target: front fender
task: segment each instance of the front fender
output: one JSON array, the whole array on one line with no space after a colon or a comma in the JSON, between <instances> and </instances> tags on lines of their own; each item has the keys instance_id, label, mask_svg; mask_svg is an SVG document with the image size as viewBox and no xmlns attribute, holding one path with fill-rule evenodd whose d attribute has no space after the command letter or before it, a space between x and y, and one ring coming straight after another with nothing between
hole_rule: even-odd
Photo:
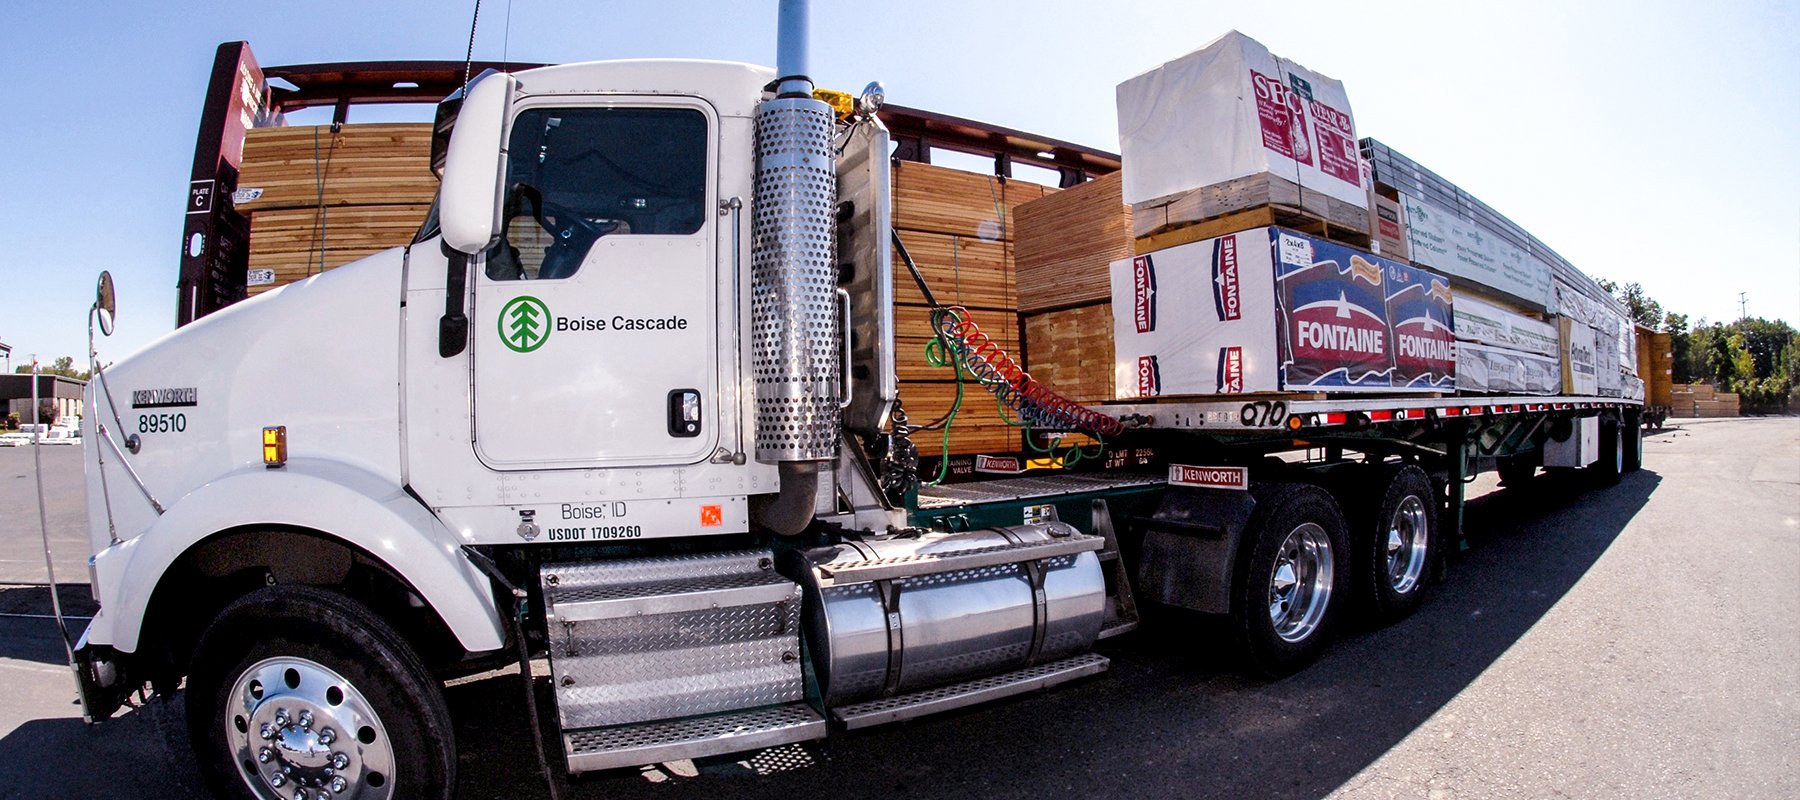
<instances>
[{"instance_id":1,"label":"front fender","mask_svg":"<svg viewBox=\"0 0 1800 800\"><path fill-rule=\"evenodd\" d=\"M160 580L181 555L219 531L258 526L287 526L314 530L358 548L387 564L433 608L468 652L496 650L504 645L504 630L488 578L463 555L457 537L391 480L335 461L296 459L280 469L248 468L222 477L173 502L144 534L102 550L93 558L101 593L101 611L89 629L90 640L126 652L136 652L147 606Z\"/></svg>"}]
</instances>

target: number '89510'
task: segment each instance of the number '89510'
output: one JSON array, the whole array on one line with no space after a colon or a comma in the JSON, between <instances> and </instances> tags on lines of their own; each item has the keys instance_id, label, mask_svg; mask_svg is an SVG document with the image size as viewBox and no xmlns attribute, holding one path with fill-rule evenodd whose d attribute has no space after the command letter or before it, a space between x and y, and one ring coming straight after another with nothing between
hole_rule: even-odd
<instances>
[{"instance_id":1,"label":"number '89510'","mask_svg":"<svg viewBox=\"0 0 1800 800\"><path fill-rule=\"evenodd\" d=\"M171 414L157 414L139 415L137 419L137 428L139 433L155 433L184 432L187 424L185 414L175 413Z\"/></svg>"}]
</instances>

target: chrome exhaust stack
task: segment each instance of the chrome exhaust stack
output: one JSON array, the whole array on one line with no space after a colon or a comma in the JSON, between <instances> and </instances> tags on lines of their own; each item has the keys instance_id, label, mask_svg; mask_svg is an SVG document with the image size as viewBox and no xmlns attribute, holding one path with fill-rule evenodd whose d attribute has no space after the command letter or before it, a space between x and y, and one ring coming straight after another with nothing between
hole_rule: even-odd
<instances>
[{"instance_id":1,"label":"chrome exhaust stack","mask_svg":"<svg viewBox=\"0 0 1800 800\"><path fill-rule=\"evenodd\" d=\"M817 485L817 463L836 457L844 386L835 248L836 169L832 143L837 119L831 106L812 97L812 82L807 73L807 3L802 0L782 0L780 12L776 97L762 102L756 113L756 162L752 222L752 343L756 406L756 459L782 465L782 495L756 512L759 523L783 533L796 533L809 522ZM782 509L805 509L804 513L782 513Z\"/></svg>"}]
</instances>

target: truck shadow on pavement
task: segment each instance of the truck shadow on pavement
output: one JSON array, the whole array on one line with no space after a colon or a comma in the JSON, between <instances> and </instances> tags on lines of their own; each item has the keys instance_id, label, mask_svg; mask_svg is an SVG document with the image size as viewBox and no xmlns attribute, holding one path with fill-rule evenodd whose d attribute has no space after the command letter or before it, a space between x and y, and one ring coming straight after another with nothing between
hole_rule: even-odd
<instances>
[{"instance_id":1,"label":"truck shadow on pavement","mask_svg":"<svg viewBox=\"0 0 1800 800\"><path fill-rule=\"evenodd\" d=\"M1320 662L1292 677L1267 683L1239 677L1221 631L1210 620L1164 613L1136 633L1101 645L1114 664L1108 675L1036 695L873 730L836 735L825 745L702 761L696 778L676 777L674 770L618 771L558 779L566 798L717 797L786 799L821 795L1002 798L1084 797L1313 798L1329 794L1376 760L1462 691L1534 625L1582 577L1646 503L1661 479L1646 469L1627 476L1619 486L1600 489L1585 481L1542 476L1521 487L1494 491L1468 501L1466 518L1470 549L1451 558L1447 575L1412 617L1387 627L1348 624ZM450 688L461 754L459 785L464 798L538 796L543 793L520 703L517 677L508 675ZM559 738L546 729L548 747L559 751ZM560 752L551 754L552 769L561 770ZM540 678L540 697L548 704L548 688Z\"/></svg>"},{"instance_id":2,"label":"truck shadow on pavement","mask_svg":"<svg viewBox=\"0 0 1800 800\"><path fill-rule=\"evenodd\" d=\"M557 777L566 798L717 797L785 799L818 795L998 798L1086 797L1313 798L1329 794L1388 751L1462 691L1534 625L1588 571L1656 490L1661 478L1646 469L1605 490L1551 477L1472 498L1467 507L1469 550L1450 559L1448 574L1412 617L1387 627L1347 624L1321 661L1289 679L1264 682L1238 676L1223 635L1209 620L1164 612L1138 632L1101 645L1114 664L1107 675L1035 695L872 730L837 734L825 743L701 761L693 778L672 767ZM70 716L27 721L0 740L0 797L200 797L180 702L152 701L91 729ZM496 675L447 687L459 748L459 798L544 796L516 675ZM60 667L62 655L50 622L27 620L44 631L43 641L24 645L0 635L0 656ZM561 772L562 761L547 681L538 679L552 769ZM73 701L73 684L57 683Z\"/></svg>"}]
</instances>

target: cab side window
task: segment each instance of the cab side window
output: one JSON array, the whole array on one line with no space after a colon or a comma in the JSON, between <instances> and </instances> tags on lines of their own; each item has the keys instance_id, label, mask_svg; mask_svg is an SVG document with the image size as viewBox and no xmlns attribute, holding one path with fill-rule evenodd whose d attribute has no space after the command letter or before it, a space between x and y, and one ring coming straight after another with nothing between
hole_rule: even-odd
<instances>
[{"instance_id":1,"label":"cab side window","mask_svg":"<svg viewBox=\"0 0 1800 800\"><path fill-rule=\"evenodd\" d=\"M639 235L687 235L699 232L706 219L707 128L705 117L697 110L650 108L559 108L525 110L513 122L509 143L502 239L487 253L486 273L493 280L558 279L575 275L593 244L604 236Z\"/></svg>"}]
</instances>

